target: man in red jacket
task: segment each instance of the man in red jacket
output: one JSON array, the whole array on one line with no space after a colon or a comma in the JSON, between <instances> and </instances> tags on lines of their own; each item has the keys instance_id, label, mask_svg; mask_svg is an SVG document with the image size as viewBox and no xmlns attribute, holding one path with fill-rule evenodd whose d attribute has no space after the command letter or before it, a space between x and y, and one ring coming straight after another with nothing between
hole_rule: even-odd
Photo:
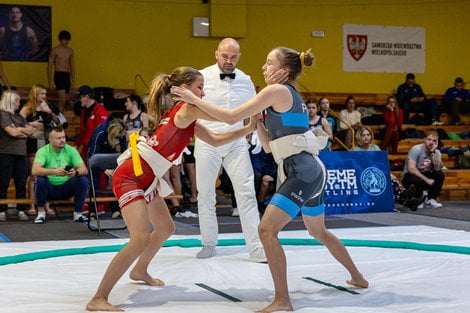
<instances>
[{"instance_id":1,"label":"man in red jacket","mask_svg":"<svg viewBox=\"0 0 470 313\"><path fill-rule=\"evenodd\" d=\"M97 126L106 121L109 115L109 114L102 104L96 102L93 89L87 85L83 85L78 90L78 94L80 98L82 108L80 116L80 129L75 144L83 160L86 162L87 160L88 143L93 133Z\"/></svg>"}]
</instances>

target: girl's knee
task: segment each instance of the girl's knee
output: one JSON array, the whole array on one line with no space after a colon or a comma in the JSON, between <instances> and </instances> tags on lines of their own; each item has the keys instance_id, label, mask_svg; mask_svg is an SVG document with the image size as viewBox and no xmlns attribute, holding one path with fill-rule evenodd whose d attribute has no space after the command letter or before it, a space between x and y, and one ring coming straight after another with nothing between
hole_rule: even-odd
<instances>
[{"instance_id":1,"label":"girl's knee","mask_svg":"<svg viewBox=\"0 0 470 313\"><path fill-rule=\"evenodd\" d=\"M146 232L147 233L141 233L131 236L129 243L129 245L131 245L140 251L143 251L148 244L150 240L150 233Z\"/></svg>"},{"instance_id":2,"label":"girl's knee","mask_svg":"<svg viewBox=\"0 0 470 313\"><path fill-rule=\"evenodd\" d=\"M270 227L265 223L261 223L258 227L258 233L261 240L268 238L272 236L276 236L276 232Z\"/></svg>"},{"instance_id":3,"label":"girl's knee","mask_svg":"<svg viewBox=\"0 0 470 313\"><path fill-rule=\"evenodd\" d=\"M168 225L161 229L162 233L165 237L166 238L168 238L175 233L176 229L175 225L176 224L172 223Z\"/></svg>"},{"instance_id":4,"label":"girl's knee","mask_svg":"<svg viewBox=\"0 0 470 313\"><path fill-rule=\"evenodd\" d=\"M321 243L324 243L328 234L328 232L325 227L324 229L310 229L308 230L309 234Z\"/></svg>"}]
</instances>

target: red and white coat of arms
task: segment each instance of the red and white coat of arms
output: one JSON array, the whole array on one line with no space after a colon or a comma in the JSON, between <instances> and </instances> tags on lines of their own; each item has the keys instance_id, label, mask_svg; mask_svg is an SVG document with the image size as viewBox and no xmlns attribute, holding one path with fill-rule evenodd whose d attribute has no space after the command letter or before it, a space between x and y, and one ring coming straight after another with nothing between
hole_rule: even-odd
<instances>
[{"instance_id":1,"label":"red and white coat of arms","mask_svg":"<svg viewBox=\"0 0 470 313\"><path fill-rule=\"evenodd\" d=\"M348 50L351 56L357 61L359 61L363 56L364 55L367 48L367 35L347 35L347 44Z\"/></svg>"}]
</instances>

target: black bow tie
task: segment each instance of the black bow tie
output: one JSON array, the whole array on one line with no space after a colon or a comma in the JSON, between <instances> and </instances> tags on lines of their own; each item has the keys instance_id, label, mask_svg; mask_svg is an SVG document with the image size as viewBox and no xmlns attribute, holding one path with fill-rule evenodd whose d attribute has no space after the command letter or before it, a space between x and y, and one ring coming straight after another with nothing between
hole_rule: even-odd
<instances>
[{"instance_id":1,"label":"black bow tie","mask_svg":"<svg viewBox=\"0 0 470 313\"><path fill-rule=\"evenodd\" d=\"M220 73L220 78L221 80L225 78L225 77L229 77L230 79L234 79L235 77L235 73L231 73L227 74L223 73Z\"/></svg>"}]
</instances>

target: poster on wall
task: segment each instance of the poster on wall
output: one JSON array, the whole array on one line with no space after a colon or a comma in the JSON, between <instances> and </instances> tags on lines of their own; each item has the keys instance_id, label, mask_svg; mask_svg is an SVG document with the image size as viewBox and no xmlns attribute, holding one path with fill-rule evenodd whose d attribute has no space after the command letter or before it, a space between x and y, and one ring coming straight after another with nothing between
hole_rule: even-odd
<instances>
[{"instance_id":1,"label":"poster on wall","mask_svg":"<svg viewBox=\"0 0 470 313\"><path fill-rule=\"evenodd\" d=\"M51 47L51 7L47 6L36 6L7 4L0 4L0 49L2 61L17 61L40 62L47 62Z\"/></svg>"},{"instance_id":2,"label":"poster on wall","mask_svg":"<svg viewBox=\"0 0 470 313\"><path fill-rule=\"evenodd\" d=\"M344 24L343 27L343 70L347 72L402 72L425 73L425 29L420 27L377 26L373 25Z\"/></svg>"}]
</instances>

